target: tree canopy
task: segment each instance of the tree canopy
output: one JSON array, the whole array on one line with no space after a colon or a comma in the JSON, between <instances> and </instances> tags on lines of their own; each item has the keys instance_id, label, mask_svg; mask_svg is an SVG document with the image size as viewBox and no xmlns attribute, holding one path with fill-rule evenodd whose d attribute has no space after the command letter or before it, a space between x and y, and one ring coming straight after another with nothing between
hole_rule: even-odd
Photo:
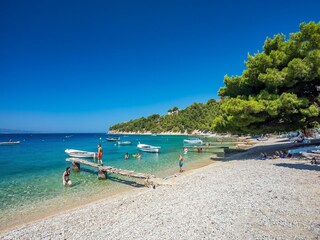
<instances>
[{"instance_id":1,"label":"tree canopy","mask_svg":"<svg viewBox=\"0 0 320 240\"><path fill-rule=\"evenodd\" d=\"M219 132L242 133L262 133L278 131L287 131L306 128L313 127L319 123L319 108L320 100L319 96L320 86L320 22L301 23L299 32L292 33L288 40L284 34L278 34L271 38L266 39L263 47L263 51L252 56L248 54L248 59L245 63L246 68L243 72L241 76L225 76L224 81L225 86L219 89L219 95L221 98L221 103L218 116L214 119L213 124L214 129Z\"/></svg>"},{"instance_id":2,"label":"tree canopy","mask_svg":"<svg viewBox=\"0 0 320 240\"><path fill-rule=\"evenodd\" d=\"M195 130L207 132L212 130L212 124L213 120L216 116L219 107L219 103L212 99L205 103L194 103L185 109L182 110L175 114L161 116L157 114L154 114L146 118L142 117L138 119L130 120L132 121L116 124L110 127L110 131L123 132L150 132L154 133L165 132L180 132L184 133L186 132L190 133ZM178 110L175 106L170 112Z\"/></svg>"}]
</instances>

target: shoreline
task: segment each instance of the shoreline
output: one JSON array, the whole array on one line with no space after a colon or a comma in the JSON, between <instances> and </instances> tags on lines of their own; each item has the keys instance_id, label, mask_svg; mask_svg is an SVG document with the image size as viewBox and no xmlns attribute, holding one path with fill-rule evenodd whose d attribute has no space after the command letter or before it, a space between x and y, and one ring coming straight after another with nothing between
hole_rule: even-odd
<instances>
[{"instance_id":1,"label":"shoreline","mask_svg":"<svg viewBox=\"0 0 320 240\"><path fill-rule=\"evenodd\" d=\"M276 159L263 161L254 159L255 154L262 148L267 148L272 151L284 145L280 143L276 144L260 143L250 150L243 153L235 153L220 161L207 160L200 164L196 162L190 164L183 173L177 173L162 179L156 189L148 188L134 188L103 197L79 206L67 209L54 214L5 229L0 231L0 237L17 238L69 238L77 233L72 230L65 232L64 228L78 228L69 220L76 218L80 223L87 222L86 215L90 215L90 222L100 226L95 234L84 225L82 230L87 229L90 233L82 232L86 238L98 237L108 233L111 226L113 239L122 239L129 236L119 230L117 225L112 222L118 223L123 232L130 225L126 225L127 217L131 218L136 228L142 227L134 219L141 214L139 210L153 220L148 220L141 216L143 223L155 227L152 222L158 219L153 211L158 212L162 218L166 218L162 211L166 212L174 220L181 212L188 211L193 208L198 208L198 204L202 204L212 198L219 203L227 203L227 205L219 205L218 209L228 208L223 211L221 222L226 222L222 219L237 219L240 209L247 209L247 205L235 209L228 204L229 200L239 205L238 201L234 202L234 192L229 193L230 188L234 191L240 191L239 199L244 195L248 197L247 201L251 202L253 196L256 202L267 201L260 206L270 206L269 212L282 206L288 214L276 215L267 219L259 215L266 210L259 209L260 205L255 205L254 212L260 217L258 222L250 222L249 227L255 229L249 236L257 237L266 236L273 238L287 239L285 234L276 231L278 235L271 235L263 230L262 234L256 224L260 221L265 222L263 226L267 229L275 217L286 219L281 220L294 227L297 223L290 223L296 211L301 211L314 221L320 222L320 203L318 199L320 179L319 173L320 167L316 166L308 167L308 162L295 157L290 159ZM303 236L307 237L314 236L314 232L320 232L320 226L312 226L312 231L305 230L307 225L304 219L299 219L298 223L299 227L297 231L303 228ZM272 201L277 205L270 205L268 196L270 192L278 194ZM179 211L174 214L165 210L168 206L172 211L176 211L170 207L178 204ZM152 238L153 233L148 232L139 236L147 236L151 239L157 239L161 236L157 230L156 238ZM239 239L244 239L248 236L240 230L243 226L235 230L236 236L247 236ZM204 220L200 216L192 220L199 225ZM313 190L302 195L296 189L303 191L307 188ZM205 187L201 187L204 181L214 181ZM170 239L175 232L169 231L168 236L162 239ZM41 232L44 227L48 235L42 237ZM305 212L305 205L307 209L318 205L317 212L313 208ZM230 207L234 210L235 215L229 216ZM285 199L286 203L282 204L276 201ZM236 225L249 225L239 221ZM243 181L249 180L248 185L243 185ZM202 211L206 204L197 210ZM100 219L100 213L106 218ZM199 239L197 235L190 239ZM240 185L234 189L233 184ZM194 206L185 208L186 204ZM49 227L53 224L55 231ZM294 203L288 202L291 197ZM297 210L295 205L302 206ZM191 227L199 228L192 223ZM257 195L256 191L264 191ZM163 226L171 227L163 222ZM270 183L276 184L275 189ZM206 210L211 212L214 207ZM218 227L214 232L220 232ZM226 191L222 193L220 187ZM185 218L178 218L183 222ZM183 189L190 188L189 192ZM247 227L246 231L252 232ZM221 234L218 238L225 237ZM103 213L98 209L104 209ZM235 224L230 222L231 227ZM225 229L230 227L226 224ZM303 184L301 189L299 183ZM143 210L147 207L149 211ZM264 181L260 183L262 177ZM140 201L135 201L137 197ZM311 177L313 181L309 182ZM194 202L194 198L198 200Z\"/></svg>"},{"instance_id":2,"label":"shoreline","mask_svg":"<svg viewBox=\"0 0 320 240\"><path fill-rule=\"evenodd\" d=\"M58 207L58 209L50 210L47 209L45 212L39 211L41 212L37 214L33 214L25 216L20 216L19 220L16 220L4 226L0 226L0 235L14 230L18 228L22 228L31 224L51 218L63 214L65 214L71 211L76 211L82 208L104 201L117 197L128 194L133 193L137 191L142 192L149 189L146 187L137 187L129 185L124 185L122 184L113 188L106 194L101 195L97 195L92 198L88 199L84 199L76 204L72 204L62 207ZM200 158L195 161L189 162L185 165L185 169L183 173L179 173L177 165L177 170L168 169L161 173L167 176L160 179L169 179L178 177L192 172L195 170L200 169L216 162L206 156L201 158ZM141 180L135 179L138 184L143 184Z\"/></svg>"},{"instance_id":3,"label":"shoreline","mask_svg":"<svg viewBox=\"0 0 320 240\"><path fill-rule=\"evenodd\" d=\"M228 161L223 161L183 173L178 177L169 179L162 185L154 189L144 188L118 195L65 212L61 214L34 222L8 232L0 233L0 237L4 239L31 239L35 238L48 239L59 239L72 238L91 239L95 238L120 239L132 238L137 239L196 239L206 238L213 239L292 239L296 237L300 239L316 239L320 231L320 203L318 199L320 179L318 166L303 168L299 165L307 161L295 158L293 159L277 159L265 161L258 160ZM185 228L177 228L173 226L178 223Z\"/></svg>"}]
</instances>

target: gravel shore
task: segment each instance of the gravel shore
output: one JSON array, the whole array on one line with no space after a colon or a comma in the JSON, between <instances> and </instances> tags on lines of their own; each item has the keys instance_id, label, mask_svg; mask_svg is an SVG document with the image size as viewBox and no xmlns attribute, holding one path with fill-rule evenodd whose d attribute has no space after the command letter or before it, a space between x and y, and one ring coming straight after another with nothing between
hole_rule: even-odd
<instances>
[{"instance_id":1,"label":"gravel shore","mask_svg":"<svg viewBox=\"0 0 320 240\"><path fill-rule=\"evenodd\" d=\"M188 172L163 181L163 184L155 189L147 188L139 189L98 202L46 219L33 223L0 235L0 239L320 239L320 167L311 165L306 160L292 159L261 160L245 160L218 162L203 168Z\"/></svg>"}]
</instances>

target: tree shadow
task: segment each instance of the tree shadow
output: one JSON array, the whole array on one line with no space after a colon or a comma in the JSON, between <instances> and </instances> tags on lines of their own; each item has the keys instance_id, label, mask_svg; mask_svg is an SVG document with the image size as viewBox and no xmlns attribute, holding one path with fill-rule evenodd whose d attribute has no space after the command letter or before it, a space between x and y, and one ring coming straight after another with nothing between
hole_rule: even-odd
<instances>
[{"instance_id":1,"label":"tree shadow","mask_svg":"<svg viewBox=\"0 0 320 240\"><path fill-rule=\"evenodd\" d=\"M314 165L305 164L297 163L277 163L279 164L274 164L277 166L290 168L303 170L316 171L320 171L320 166Z\"/></svg>"}]
</instances>

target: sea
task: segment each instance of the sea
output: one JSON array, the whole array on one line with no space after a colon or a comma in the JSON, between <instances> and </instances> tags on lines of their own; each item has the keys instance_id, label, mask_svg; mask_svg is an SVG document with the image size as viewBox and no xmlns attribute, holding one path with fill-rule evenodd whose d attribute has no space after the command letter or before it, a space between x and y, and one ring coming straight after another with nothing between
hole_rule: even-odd
<instances>
[{"instance_id":1,"label":"sea","mask_svg":"<svg viewBox=\"0 0 320 240\"><path fill-rule=\"evenodd\" d=\"M103 165L144 173L153 174L161 178L165 178L179 172L178 160L183 151L183 140L186 136L159 135L155 136L149 135L120 135L121 141L131 141L132 145L120 146L115 142L108 142L105 138L111 137L104 133L76 134L66 133L62 134L0 134L0 142L7 141L21 141L16 145L0 145L0 231L12 227L41 218L110 196L120 192L143 187L143 181L108 173L108 180L97 180L97 169L82 165L79 172L71 172L70 178L73 183L73 187L63 187L62 182L62 175L64 171L72 163L65 161L69 156L65 153L65 149L73 149L97 152L97 144L101 144L103 151ZM186 168L198 162L210 159L211 153L200 153L190 151L184 155ZM142 156L140 160L131 155L138 153L137 146L138 142L162 147L159 154L141 152ZM123 157L127 153L131 157L127 160ZM88 160L97 161L92 159Z\"/></svg>"}]
</instances>

